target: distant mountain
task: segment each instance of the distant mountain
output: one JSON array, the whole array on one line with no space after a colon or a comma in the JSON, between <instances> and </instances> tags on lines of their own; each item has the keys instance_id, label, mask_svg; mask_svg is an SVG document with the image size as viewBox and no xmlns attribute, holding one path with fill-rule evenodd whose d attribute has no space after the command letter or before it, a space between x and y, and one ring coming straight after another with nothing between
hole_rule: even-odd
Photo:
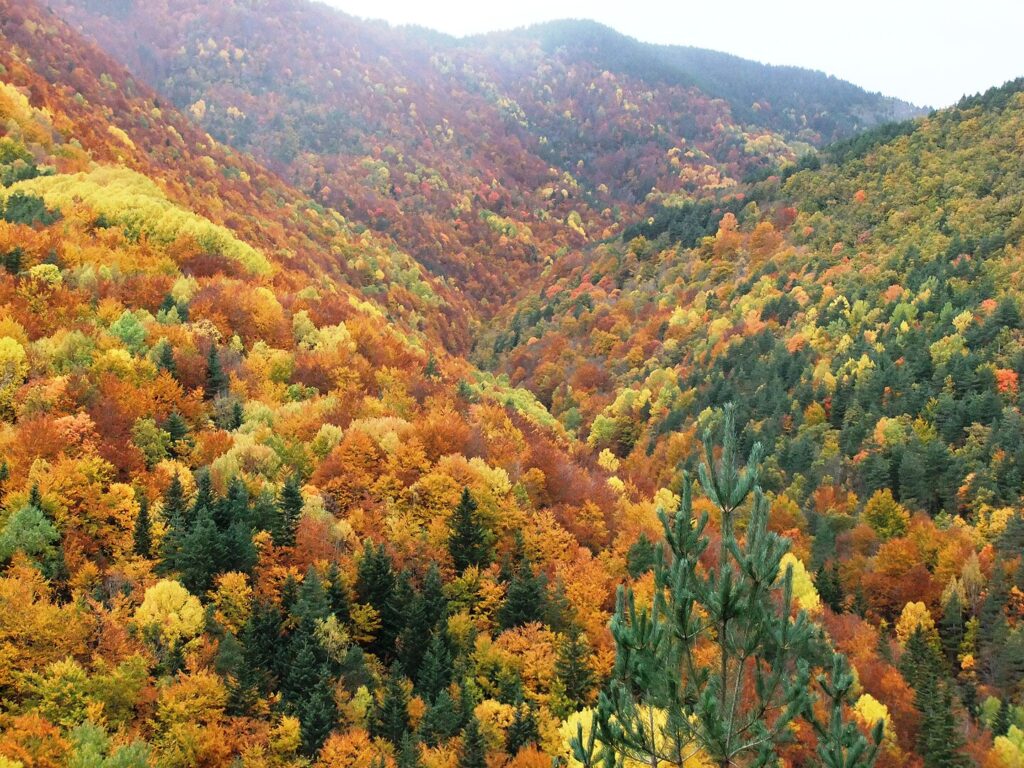
<instances>
[{"instance_id":1,"label":"distant mountain","mask_svg":"<svg viewBox=\"0 0 1024 768\"><path fill-rule=\"evenodd\" d=\"M757 170L910 109L822 75L773 68L686 50L648 46L590 22L565 22L460 41L424 30L361 21L307 0L100 2L88 0L51 0L51 5L219 139L253 154L320 201L376 231L386 233L488 315L561 252L613 234L639 213L650 195L702 196L727 187Z\"/></svg>"}]
</instances>

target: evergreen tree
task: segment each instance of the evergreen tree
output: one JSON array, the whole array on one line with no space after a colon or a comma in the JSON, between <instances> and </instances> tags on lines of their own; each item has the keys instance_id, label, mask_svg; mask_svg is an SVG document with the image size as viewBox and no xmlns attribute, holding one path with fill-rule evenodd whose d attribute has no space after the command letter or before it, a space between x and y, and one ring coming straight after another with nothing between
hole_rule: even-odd
<instances>
[{"instance_id":1,"label":"evergreen tree","mask_svg":"<svg viewBox=\"0 0 1024 768\"><path fill-rule=\"evenodd\" d=\"M208 468L200 469L196 474L196 494L193 500L189 511L188 522L191 522L196 519L200 511L206 509L213 513L215 499L212 484L212 478Z\"/></svg>"},{"instance_id":2,"label":"evergreen tree","mask_svg":"<svg viewBox=\"0 0 1024 768\"><path fill-rule=\"evenodd\" d=\"M205 386L205 395L206 399L211 400L223 394L228 389L228 379L222 367L220 357L215 344L211 344L207 356L207 366Z\"/></svg>"},{"instance_id":3,"label":"evergreen tree","mask_svg":"<svg viewBox=\"0 0 1024 768\"><path fill-rule=\"evenodd\" d=\"M506 732L505 750L508 755L514 756L525 746L538 743L540 739L539 729L534 711L524 703L520 703L516 708L513 719Z\"/></svg>"},{"instance_id":4,"label":"evergreen tree","mask_svg":"<svg viewBox=\"0 0 1024 768\"><path fill-rule=\"evenodd\" d=\"M627 554L627 571L631 577L635 579L652 569L657 552L655 545L645 534L641 534L637 541L631 546Z\"/></svg>"},{"instance_id":5,"label":"evergreen tree","mask_svg":"<svg viewBox=\"0 0 1024 768\"><path fill-rule=\"evenodd\" d=\"M139 510L134 527L133 540L133 549L135 554L146 559L152 557L152 534L148 500L145 494L139 493Z\"/></svg>"},{"instance_id":6,"label":"evergreen tree","mask_svg":"<svg viewBox=\"0 0 1024 768\"><path fill-rule=\"evenodd\" d=\"M836 613L842 613L844 594L836 562L834 560L827 566L823 563L816 572L815 583L820 597L825 604Z\"/></svg>"},{"instance_id":7,"label":"evergreen tree","mask_svg":"<svg viewBox=\"0 0 1024 768\"><path fill-rule=\"evenodd\" d=\"M900 664L900 671L914 690L914 705L921 714L921 724L918 736L918 749L927 768L965 768L970 763L962 752L963 740L955 720L950 682L945 678L945 664L934 637L927 637L920 627L908 638Z\"/></svg>"},{"instance_id":8,"label":"evergreen tree","mask_svg":"<svg viewBox=\"0 0 1024 768\"><path fill-rule=\"evenodd\" d=\"M444 639L441 631L436 631L431 637L416 679L417 683L417 689L426 701L431 702L450 683L452 661L448 646Z\"/></svg>"},{"instance_id":9,"label":"evergreen tree","mask_svg":"<svg viewBox=\"0 0 1024 768\"><path fill-rule=\"evenodd\" d=\"M266 693L274 687L277 672L283 665L281 661L282 649L282 616L277 607L271 602L257 601L242 631L240 638L243 648L243 655L247 668L255 672L255 683L261 692Z\"/></svg>"},{"instance_id":10,"label":"evergreen tree","mask_svg":"<svg viewBox=\"0 0 1024 768\"><path fill-rule=\"evenodd\" d=\"M331 612L343 623L349 622L351 618L351 598L341 572L336 562L330 562L326 574L328 600L330 605Z\"/></svg>"},{"instance_id":11,"label":"evergreen tree","mask_svg":"<svg viewBox=\"0 0 1024 768\"><path fill-rule=\"evenodd\" d=\"M579 629L570 632L560 647L558 658L556 662L556 673L561 684L563 693L568 703L572 706L574 711L586 705L596 681L594 673L589 663L592 651L585 635Z\"/></svg>"},{"instance_id":12,"label":"evergreen tree","mask_svg":"<svg viewBox=\"0 0 1024 768\"><path fill-rule=\"evenodd\" d=\"M373 736L387 740L397 747L401 745L404 738L409 734L410 728L408 709L409 700L404 685L404 678L400 666L395 662L389 671L381 697L374 710L370 731Z\"/></svg>"},{"instance_id":13,"label":"evergreen tree","mask_svg":"<svg viewBox=\"0 0 1024 768\"><path fill-rule=\"evenodd\" d=\"M192 594L203 595L212 587L215 575L221 571L226 559L220 534L209 510L204 508L200 512L191 528L181 539L180 549L175 559L175 569L180 572L180 581Z\"/></svg>"},{"instance_id":14,"label":"evergreen tree","mask_svg":"<svg viewBox=\"0 0 1024 768\"><path fill-rule=\"evenodd\" d=\"M307 569L306 573L298 592L297 598L291 612L298 619L298 630L313 636L319 622L331 616L331 608L329 596L315 567L311 565Z\"/></svg>"},{"instance_id":15,"label":"evergreen tree","mask_svg":"<svg viewBox=\"0 0 1024 768\"><path fill-rule=\"evenodd\" d=\"M302 752L311 757L317 753L338 723L339 715L330 683L331 679L327 669L323 666L320 673L309 692L294 708L301 725Z\"/></svg>"},{"instance_id":16,"label":"evergreen tree","mask_svg":"<svg viewBox=\"0 0 1024 768\"><path fill-rule=\"evenodd\" d=\"M461 573L471 566L485 567L493 560L493 550L490 532L484 527L477 514L478 505L468 488L464 488L461 498L448 523L451 532L448 542L448 549L457 572Z\"/></svg>"},{"instance_id":17,"label":"evergreen tree","mask_svg":"<svg viewBox=\"0 0 1024 768\"><path fill-rule=\"evenodd\" d=\"M296 533L304 504L298 475L292 475L284 484L278 502L280 512L278 525L272 532L275 544L279 546L294 546Z\"/></svg>"},{"instance_id":18,"label":"evergreen tree","mask_svg":"<svg viewBox=\"0 0 1024 768\"><path fill-rule=\"evenodd\" d=\"M434 747L458 733L461 723L461 716L458 707L447 690L442 690L426 711L420 722L419 729L420 737L427 746Z\"/></svg>"},{"instance_id":19,"label":"evergreen tree","mask_svg":"<svg viewBox=\"0 0 1024 768\"><path fill-rule=\"evenodd\" d=\"M367 541L357 567L356 594L359 602L373 607L378 613L382 625L369 645L369 650L380 658L389 658L393 656L397 639L402 627L402 618L399 605L395 598L398 587L398 578L393 569L393 562L382 544L375 547Z\"/></svg>"},{"instance_id":20,"label":"evergreen tree","mask_svg":"<svg viewBox=\"0 0 1024 768\"><path fill-rule=\"evenodd\" d=\"M188 531L188 523L186 519L186 504L183 487L179 477L175 472L164 494L162 507L163 515L167 528L166 532L161 542L161 561L158 570L163 573L170 573L178 568L178 557L181 551L182 542Z\"/></svg>"},{"instance_id":21,"label":"evergreen tree","mask_svg":"<svg viewBox=\"0 0 1024 768\"><path fill-rule=\"evenodd\" d=\"M709 500L718 508L722 525L717 567L706 572L697 565L710 540L704 534L709 516L693 519L690 485L685 479L679 510L673 517L661 512L668 558L656 557L654 598L650 610L638 611L631 592L620 588L617 609L611 625L617 651L612 680L600 697L591 738L583 739L582 726L572 745L575 757L588 768L602 758L610 765L625 759L682 766L697 748L716 766L767 765L777 761L776 748L797 718L804 718L818 734L818 757L826 768L851 768L872 765L882 736L882 722L875 724L873 747L854 725L843 720L843 704L855 682L842 657L829 651L821 632L793 603L792 568L780 575L780 562L789 542L767 529L768 504L757 483L760 445L755 444L745 470L739 464L732 406L724 411L724 442L717 462L709 433L705 435L706 464L700 465L700 482ZM831 674L818 676L818 685L828 702L826 723L815 715L810 665L816 661L831 667ZM715 652L715 662L707 667L694 652L698 639L707 637ZM743 542L735 537L736 515L750 509ZM663 720L651 728L650 714L654 708L664 712Z\"/></svg>"},{"instance_id":22,"label":"evergreen tree","mask_svg":"<svg viewBox=\"0 0 1024 768\"><path fill-rule=\"evenodd\" d=\"M955 661L964 637L964 612L958 592L954 589L943 607L943 615L937 625L943 650L948 663Z\"/></svg>"},{"instance_id":23,"label":"evergreen tree","mask_svg":"<svg viewBox=\"0 0 1024 768\"><path fill-rule=\"evenodd\" d=\"M189 436L190 430L187 423L179 412L175 410L168 417L163 427L170 437L172 453L177 457L186 453L190 446Z\"/></svg>"},{"instance_id":24,"label":"evergreen tree","mask_svg":"<svg viewBox=\"0 0 1024 768\"><path fill-rule=\"evenodd\" d=\"M404 735L397 751L396 760L396 768L421 768L420 750L418 742L414 734L407 732Z\"/></svg>"},{"instance_id":25,"label":"evergreen tree","mask_svg":"<svg viewBox=\"0 0 1024 768\"><path fill-rule=\"evenodd\" d=\"M529 560L524 556L515 571L507 590L506 599L498 613L499 622L504 630L529 623L542 621L545 617L547 610L546 576L535 574Z\"/></svg>"},{"instance_id":26,"label":"evergreen tree","mask_svg":"<svg viewBox=\"0 0 1024 768\"><path fill-rule=\"evenodd\" d=\"M160 345L157 361L158 369L168 372L173 378L177 379L178 373L172 347L169 341L164 339Z\"/></svg>"},{"instance_id":27,"label":"evergreen tree","mask_svg":"<svg viewBox=\"0 0 1024 768\"><path fill-rule=\"evenodd\" d=\"M457 763L458 768L486 768L486 743L479 727L479 722L476 717L472 715L463 731L461 747L459 751Z\"/></svg>"}]
</instances>

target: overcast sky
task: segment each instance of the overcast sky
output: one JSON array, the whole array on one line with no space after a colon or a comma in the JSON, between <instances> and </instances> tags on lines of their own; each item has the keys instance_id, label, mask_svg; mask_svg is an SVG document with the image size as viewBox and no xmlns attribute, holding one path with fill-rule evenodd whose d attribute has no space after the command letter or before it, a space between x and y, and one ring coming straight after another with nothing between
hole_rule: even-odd
<instances>
[{"instance_id":1,"label":"overcast sky","mask_svg":"<svg viewBox=\"0 0 1024 768\"><path fill-rule=\"evenodd\" d=\"M501 30L557 18L590 18L637 38L656 43L691 45L729 52L768 63L797 65L825 71L869 89L930 106L946 106L966 93L974 93L1024 74L1024 0L842 0L736 0L726 3L716 0L460 0L324 0L348 13L367 18L382 18L394 24L418 24L456 35Z\"/></svg>"}]
</instances>

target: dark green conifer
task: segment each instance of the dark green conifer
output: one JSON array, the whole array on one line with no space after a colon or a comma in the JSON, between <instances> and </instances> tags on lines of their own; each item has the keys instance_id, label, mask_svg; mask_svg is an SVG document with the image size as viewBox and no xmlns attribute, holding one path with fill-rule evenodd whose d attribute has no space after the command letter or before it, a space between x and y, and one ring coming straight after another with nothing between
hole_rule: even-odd
<instances>
[{"instance_id":1,"label":"dark green conifer","mask_svg":"<svg viewBox=\"0 0 1024 768\"><path fill-rule=\"evenodd\" d=\"M157 361L158 369L168 372L173 378L177 379L178 373L172 347L168 339L163 339L159 346L159 351Z\"/></svg>"},{"instance_id":2,"label":"dark green conifer","mask_svg":"<svg viewBox=\"0 0 1024 768\"><path fill-rule=\"evenodd\" d=\"M278 503L280 512L278 528L272 532L275 543L279 546L294 546L296 533L304 504L298 475L293 475L286 480L282 488Z\"/></svg>"},{"instance_id":3,"label":"dark green conifer","mask_svg":"<svg viewBox=\"0 0 1024 768\"><path fill-rule=\"evenodd\" d=\"M448 542L448 549L457 572L461 573L470 566L484 567L490 564L493 558L491 534L483 525L477 514L477 505L468 488L464 488L460 501L452 515L448 524L451 531Z\"/></svg>"},{"instance_id":4,"label":"dark green conifer","mask_svg":"<svg viewBox=\"0 0 1024 768\"><path fill-rule=\"evenodd\" d=\"M585 635L579 629L571 631L561 645L556 663L556 672L562 687L564 697L574 711L587 705L596 681L596 677L590 663L592 651Z\"/></svg>"},{"instance_id":5,"label":"dark green conifer","mask_svg":"<svg viewBox=\"0 0 1024 768\"><path fill-rule=\"evenodd\" d=\"M458 768L487 768L486 759L486 743L479 727L479 722L475 716L471 716L462 734L462 743L459 751L457 764Z\"/></svg>"},{"instance_id":6,"label":"dark green conifer","mask_svg":"<svg viewBox=\"0 0 1024 768\"><path fill-rule=\"evenodd\" d=\"M149 559L152 555L152 534L148 500L145 494L139 493L139 511L135 523L133 537L133 549L136 555Z\"/></svg>"},{"instance_id":7,"label":"dark green conifer","mask_svg":"<svg viewBox=\"0 0 1024 768\"><path fill-rule=\"evenodd\" d=\"M505 750L508 755L514 756L525 746L538 743L540 738L538 725L533 709L521 701L516 708L513 719L506 732Z\"/></svg>"},{"instance_id":8,"label":"dark green conifer","mask_svg":"<svg viewBox=\"0 0 1024 768\"><path fill-rule=\"evenodd\" d=\"M228 379L223 369L218 351L215 344L211 344L207 356L207 367L205 387L205 395L206 399L211 400L225 393L228 387Z\"/></svg>"},{"instance_id":9,"label":"dark green conifer","mask_svg":"<svg viewBox=\"0 0 1024 768\"><path fill-rule=\"evenodd\" d=\"M374 737L385 739L397 747L401 745L404 738L409 734L410 728L408 709L409 700L404 684L404 677L400 667L396 662L390 669L382 693L373 713L370 731Z\"/></svg>"}]
</instances>

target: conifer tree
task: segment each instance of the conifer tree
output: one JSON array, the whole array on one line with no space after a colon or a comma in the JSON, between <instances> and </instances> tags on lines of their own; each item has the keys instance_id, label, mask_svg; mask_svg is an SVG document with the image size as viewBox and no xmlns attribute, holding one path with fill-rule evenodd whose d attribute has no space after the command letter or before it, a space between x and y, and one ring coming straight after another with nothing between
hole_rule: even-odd
<instances>
[{"instance_id":1,"label":"conifer tree","mask_svg":"<svg viewBox=\"0 0 1024 768\"><path fill-rule=\"evenodd\" d=\"M152 555L152 534L148 500L145 494L139 494L139 510L134 527L133 540L133 549L136 555L149 559Z\"/></svg>"},{"instance_id":2,"label":"conifer tree","mask_svg":"<svg viewBox=\"0 0 1024 768\"><path fill-rule=\"evenodd\" d=\"M189 448L189 443L188 439L190 431L189 427L187 423L179 412L175 410L168 417L163 427L170 437L172 453L177 456L183 455Z\"/></svg>"},{"instance_id":3,"label":"conifer tree","mask_svg":"<svg viewBox=\"0 0 1024 768\"><path fill-rule=\"evenodd\" d=\"M705 570L697 566L710 541L704 534L709 516L693 517L690 482L684 480L680 509L673 515L660 512L666 540L654 566L656 587L651 608L637 609L632 592L620 588L612 629L617 651L612 680L600 696L591 736L584 740L582 726L572 744L575 757L588 768L602 759L610 767L630 758L642 763L681 766L698 754L717 766L765 766L777 762L776 746L790 734L790 724L802 717L818 735L818 757L826 768L852 768L872 765L882 736L882 722L875 726L873 746L862 736L856 726L842 719L842 706L855 682L842 657L828 651L821 632L802 611L795 611L791 568L780 574L780 562L789 542L767 529L768 504L757 483L761 446L755 444L745 469L738 460L733 407L725 407L721 459L716 461L710 432L705 434L706 463L700 466L701 487L720 514L721 537L716 568ZM811 664L830 659L831 675L818 675L818 687L828 701L829 720L822 723L814 713ZM715 661L710 664L695 652L698 642L711 644ZM737 516L749 508L744 540L736 538Z\"/></svg>"},{"instance_id":4,"label":"conifer tree","mask_svg":"<svg viewBox=\"0 0 1024 768\"><path fill-rule=\"evenodd\" d=\"M381 658L393 656L395 648L395 642L402 628L401 607L396 599L398 588L398 578L393 569L393 563L383 544L376 547L367 541L357 567L356 594L359 602L373 607L380 617L381 625L375 637L368 647L371 652Z\"/></svg>"},{"instance_id":5,"label":"conifer tree","mask_svg":"<svg viewBox=\"0 0 1024 768\"><path fill-rule=\"evenodd\" d=\"M499 610L498 618L503 630L533 622L543 620L547 611L547 597L546 592L547 580L544 575L535 573L528 559L524 556L511 578L504 603Z\"/></svg>"},{"instance_id":6,"label":"conifer tree","mask_svg":"<svg viewBox=\"0 0 1024 768\"><path fill-rule=\"evenodd\" d=\"M414 734L410 732L406 732L403 736L396 755L396 768L421 768L421 764L419 744Z\"/></svg>"},{"instance_id":7,"label":"conifer tree","mask_svg":"<svg viewBox=\"0 0 1024 768\"><path fill-rule=\"evenodd\" d=\"M461 747L459 751L457 764L458 768L486 768L486 743L479 727L479 722L475 716L471 716L463 731Z\"/></svg>"},{"instance_id":8,"label":"conifer tree","mask_svg":"<svg viewBox=\"0 0 1024 768\"><path fill-rule=\"evenodd\" d=\"M308 757L316 754L338 723L338 711L331 685L331 678L325 664L321 665L320 672L308 693L297 705L295 711L301 723L302 750Z\"/></svg>"},{"instance_id":9,"label":"conifer tree","mask_svg":"<svg viewBox=\"0 0 1024 768\"><path fill-rule=\"evenodd\" d=\"M447 690L441 690L425 713L419 724L420 737L427 746L434 747L458 733L462 719L458 707Z\"/></svg>"},{"instance_id":10,"label":"conifer tree","mask_svg":"<svg viewBox=\"0 0 1024 768\"><path fill-rule=\"evenodd\" d=\"M510 756L514 756L524 747L530 744L536 744L540 739L539 729L534 711L524 703L520 702L516 707L513 719L506 732L505 750Z\"/></svg>"},{"instance_id":11,"label":"conifer tree","mask_svg":"<svg viewBox=\"0 0 1024 768\"><path fill-rule=\"evenodd\" d=\"M408 710L409 699L403 684L404 677L400 666L396 663L391 667L380 699L375 708L371 722L371 733L374 737L383 738L399 748L410 730L410 724Z\"/></svg>"},{"instance_id":12,"label":"conifer tree","mask_svg":"<svg viewBox=\"0 0 1024 768\"><path fill-rule=\"evenodd\" d=\"M448 549L457 572L461 573L471 566L485 567L493 560L493 553L490 532L483 526L477 514L478 505L468 488L464 488L460 501L449 520L450 536L448 542Z\"/></svg>"},{"instance_id":13,"label":"conifer tree","mask_svg":"<svg viewBox=\"0 0 1024 768\"><path fill-rule=\"evenodd\" d=\"M278 504L280 512L278 527L272 532L275 544L279 546L293 546L295 542L295 537L304 504L298 476L294 474L286 480L281 492Z\"/></svg>"},{"instance_id":14,"label":"conifer tree","mask_svg":"<svg viewBox=\"0 0 1024 768\"><path fill-rule=\"evenodd\" d=\"M169 341L164 339L160 345L157 361L158 369L168 372L173 378L177 379L178 373L172 347Z\"/></svg>"},{"instance_id":15,"label":"conifer tree","mask_svg":"<svg viewBox=\"0 0 1024 768\"><path fill-rule=\"evenodd\" d=\"M586 705L591 692L595 684L595 675L589 663L592 651L585 635L578 629L573 629L562 643L556 663L556 673L561 684L563 694L568 704L575 710Z\"/></svg>"},{"instance_id":16,"label":"conifer tree","mask_svg":"<svg viewBox=\"0 0 1024 768\"><path fill-rule=\"evenodd\" d=\"M918 735L918 750L924 760L925 768L966 768L970 763L962 751L964 743L956 723L950 681L946 678L944 661L934 636L928 638L919 626L908 639L900 663L900 670L914 690L914 705L921 714L921 723Z\"/></svg>"},{"instance_id":17,"label":"conifer tree","mask_svg":"<svg viewBox=\"0 0 1024 768\"><path fill-rule=\"evenodd\" d=\"M436 631L431 637L417 676L417 689L427 702L432 701L450 682L452 661L448 646L443 637L442 632Z\"/></svg>"},{"instance_id":18,"label":"conifer tree","mask_svg":"<svg viewBox=\"0 0 1024 768\"><path fill-rule=\"evenodd\" d=\"M205 386L205 395L206 399L211 400L223 394L228 389L228 379L222 367L220 357L215 344L211 344L207 356L207 366Z\"/></svg>"}]
</instances>

